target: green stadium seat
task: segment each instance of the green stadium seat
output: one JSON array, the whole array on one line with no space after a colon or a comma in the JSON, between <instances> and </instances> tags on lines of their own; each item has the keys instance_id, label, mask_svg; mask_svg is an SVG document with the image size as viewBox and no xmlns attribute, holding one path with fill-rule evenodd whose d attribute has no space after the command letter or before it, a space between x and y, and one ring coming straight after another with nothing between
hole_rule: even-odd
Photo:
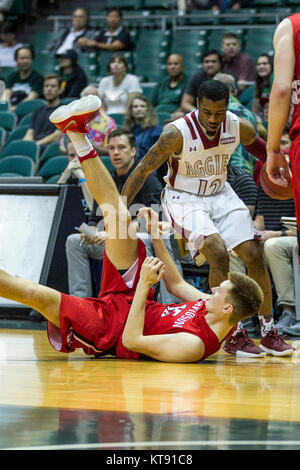
<instances>
[{"instance_id":1,"label":"green stadium seat","mask_svg":"<svg viewBox=\"0 0 300 470\"><path fill-rule=\"evenodd\" d=\"M17 139L8 143L0 153L0 159L8 156L15 155L23 155L28 157L32 159L36 163L38 162L39 152L39 146L36 142L32 141L25 141L21 139Z\"/></svg>"},{"instance_id":2,"label":"green stadium seat","mask_svg":"<svg viewBox=\"0 0 300 470\"><path fill-rule=\"evenodd\" d=\"M57 33L53 32L54 31L48 32L43 32L45 31L41 32L37 32L35 35L34 48L36 55L40 55L39 54L44 52L44 54L46 50L53 40L57 37Z\"/></svg>"},{"instance_id":3,"label":"green stadium seat","mask_svg":"<svg viewBox=\"0 0 300 470\"><path fill-rule=\"evenodd\" d=\"M0 111L8 111L9 109L9 104L10 103L6 102L2 101L4 102L0 102Z\"/></svg>"},{"instance_id":4,"label":"green stadium seat","mask_svg":"<svg viewBox=\"0 0 300 470\"><path fill-rule=\"evenodd\" d=\"M16 127L17 123L17 117L15 113L14 112L6 111L0 111L0 127L3 127L6 131L10 132Z\"/></svg>"},{"instance_id":5,"label":"green stadium seat","mask_svg":"<svg viewBox=\"0 0 300 470\"><path fill-rule=\"evenodd\" d=\"M252 6L255 7L260 7L264 6L269 7L277 7L285 4L284 0L252 0Z\"/></svg>"},{"instance_id":6,"label":"green stadium seat","mask_svg":"<svg viewBox=\"0 0 300 470\"><path fill-rule=\"evenodd\" d=\"M1 67L1 69L0 73L1 77L4 81L7 80L8 76L17 69L14 67Z\"/></svg>"},{"instance_id":7,"label":"green stadium seat","mask_svg":"<svg viewBox=\"0 0 300 470\"><path fill-rule=\"evenodd\" d=\"M272 55L273 53L273 37L275 28L262 28L258 29L249 29L245 38L243 51L247 53L256 61L259 55L265 53Z\"/></svg>"},{"instance_id":8,"label":"green stadium seat","mask_svg":"<svg viewBox=\"0 0 300 470\"><path fill-rule=\"evenodd\" d=\"M17 127L23 126L27 125L25 126L29 126L31 125L31 121L32 113L30 113L26 115L21 118L19 122Z\"/></svg>"},{"instance_id":9,"label":"green stadium seat","mask_svg":"<svg viewBox=\"0 0 300 470\"><path fill-rule=\"evenodd\" d=\"M274 24L280 21L286 17L292 14L292 8L284 7L286 8L263 8L257 9L257 13L260 15L256 17L256 23L259 24Z\"/></svg>"},{"instance_id":10,"label":"green stadium seat","mask_svg":"<svg viewBox=\"0 0 300 470\"><path fill-rule=\"evenodd\" d=\"M108 171L110 171L114 170L114 166L112 165L111 160L109 156L104 156L100 157L101 160L103 164L104 164Z\"/></svg>"},{"instance_id":11,"label":"green stadium seat","mask_svg":"<svg viewBox=\"0 0 300 470\"><path fill-rule=\"evenodd\" d=\"M61 156L61 154L59 146L59 142L53 142L47 146L40 156L39 162L41 164L50 158L58 156Z\"/></svg>"},{"instance_id":12,"label":"green stadium seat","mask_svg":"<svg viewBox=\"0 0 300 470\"><path fill-rule=\"evenodd\" d=\"M7 131L3 128L1 126L0 131L0 152L4 146L6 142L7 136Z\"/></svg>"},{"instance_id":13,"label":"green stadium seat","mask_svg":"<svg viewBox=\"0 0 300 470\"><path fill-rule=\"evenodd\" d=\"M47 180L51 177L55 175L60 175L64 170L68 164L69 160L66 156L55 156L46 161L45 162L43 166L41 167L37 173L37 176L39 176L43 177L43 179Z\"/></svg>"},{"instance_id":14,"label":"green stadium seat","mask_svg":"<svg viewBox=\"0 0 300 470\"><path fill-rule=\"evenodd\" d=\"M28 157L20 155L11 155L13 156L8 156L0 160L0 176L4 176L5 173L7 177L9 172L11 175L26 176L34 176L34 163L32 159Z\"/></svg>"},{"instance_id":15,"label":"green stadium seat","mask_svg":"<svg viewBox=\"0 0 300 470\"><path fill-rule=\"evenodd\" d=\"M50 184L56 184L59 179L61 175L62 174L56 174L58 175L54 175L49 178L45 181L45 183Z\"/></svg>"},{"instance_id":16,"label":"green stadium seat","mask_svg":"<svg viewBox=\"0 0 300 470\"><path fill-rule=\"evenodd\" d=\"M22 139L26 133L29 128L28 124L24 126L19 126L14 129L10 134L8 139L7 142L8 143L14 140Z\"/></svg>"},{"instance_id":17,"label":"green stadium seat","mask_svg":"<svg viewBox=\"0 0 300 470\"><path fill-rule=\"evenodd\" d=\"M32 113L37 109L41 107L46 105L46 101L42 99L32 99L34 100L23 101L18 104L15 110L15 114L17 115L19 119L27 115Z\"/></svg>"},{"instance_id":18,"label":"green stadium seat","mask_svg":"<svg viewBox=\"0 0 300 470\"><path fill-rule=\"evenodd\" d=\"M124 114L120 113L110 113L109 116L114 119L117 125L117 127L122 127L124 122Z\"/></svg>"},{"instance_id":19,"label":"green stadium seat","mask_svg":"<svg viewBox=\"0 0 300 470\"><path fill-rule=\"evenodd\" d=\"M256 24L257 20L257 18L253 15L258 11L254 8L241 8L243 9L235 10L231 9L231 10L224 12L226 13L221 13L220 21L222 25L231 24L245 25L250 24Z\"/></svg>"},{"instance_id":20,"label":"green stadium seat","mask_svg":"<svg viewBox=\"0 0 300 470\"><path fill-rule=\"evenodd\" d=\"M153 62L154 63L144 63L140 61L136 64L135 69L135 73L139 78L141 83L142 82L156 82L162 79L167 74L166 69L166 64L161 64Z\"/></svg>"},{"instance_id":21,"label":"green stadium seat","mask_svg":"<svg viewBox=\"0 0 300 470\"><path fill-rule=\"evenodd\" d=\"M151 9L162 8L169 9L173 7L174 5L174 1L172 0L144 0L143 3L143 8L147 9L147 8Z\"/></svg>"},{"instance_id":22,"label":"green stadium seat","mask_svg":"<svg viewBox=\"0 0 300 470\"><path fill-rule=\"evenodd\" d=\"M108 9L113 8L128 9L139 10L143 5L143 0L106 0L106 8Z\"/></svg>"},{"instance_id":23,"label":"green stadium seat","mask_svg":"<svg viewBox=\"0 0 300 470\"><path fill-rule=\"evenodd\" d=\"M220 11L216 10L199 10L190 17L187 19L186 24L191 25L197 25L201 26L210 25L217 25L220 23L221 17Z\"/></svg>"},{"instance_id":24,"label":"green stadium seat","mask_svg":"<svg viewBox=\"0 0 300 470\"><path fill-rule=\"evenodd\" d=\"M159 123L162 127L164 125L166 120L170 119L171 115L168 113L162 112L158 112L157 115L159 122Z\"/></svg>"}]
</instances>

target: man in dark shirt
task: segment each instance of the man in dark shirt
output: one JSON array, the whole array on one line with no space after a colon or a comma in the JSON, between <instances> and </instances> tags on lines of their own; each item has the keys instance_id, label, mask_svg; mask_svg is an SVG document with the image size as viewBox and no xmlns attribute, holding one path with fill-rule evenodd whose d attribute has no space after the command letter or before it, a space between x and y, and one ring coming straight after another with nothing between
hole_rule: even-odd
<instances>
[{"instance_id":1,"label":"man in dark shirt","mask_svg":"<svg viewBox=\"0 0 300 470\"><path fill-rule=\"evenodd\" d=\"M198 94L198 90L201 84L207 80L212 79L221 69L222 64L221 60L221 56L217 50L209 50L204 53L202 58L203 70L194 74L191 78L184 93L183 94L180 107L186 113L190 112L196 108L196 99Z\"/></svg>"},{"instance_id":2,"label":"man in dark shirt","mask_svg":"<svg viewBox=\"0 0 300 470\"><path fill-rule=\"evenodd\" d=\"M112 52L121 50L128 51L132 48L132 46L129 32L125 28L122 24L122 13L120 9L116 8L111 8L108 12L106 17L108 29L100 32L94 39L90 39L86 37L82 37L78 39L78 43L81 48L92 48L95 50L99 50Z\"/></svg>"},{"instance_id":3,"label":"man in dark shirt","mask_svg":"<svg viewBox=\"0 0 300 470\"><path fill-rule=\"evenodd\" d=\"M34 53L31 47L22 46L15 51L15 58L18 70L12 72L8 77L6 81L6 89L3 97L4 101L9 102L11 111L14 111L16 107L21 101L34 99L40 97L42 93L43 83L43 77L33 69Z\"/></svg>"},{"instance_id":4,"label":"man in dark shirt","mask_svg":"<svg viewBox=\"0 0 300 470\"><path fill-rule=\"evenodd\" d=\"M222 42L222 49L223 53L222 60L222 72L232 75L236 79L239 91L240 92L247 88L250 85L254 85L256 78L255 64L251 56L246 53L241 51L241 45L239 37L232 33L228 33L224 35Z\"/></svg>"},{"instance_id":5,"label":"man in dark shirt","mask_svg":"<svg viewBox=\"0 0 300 470\"><path fill-rule=\"evenodd\" d=\"M43 95L48 104L35 110L32 115L30 127L27 131L23 139L26 140L32 140L42 146L41 151L49 144L57 141L61 138L62 134L49 120L50 115L60 104L60 85L61 81L59 76L55 75L48 75L44 77Z\"/></svg>"}]
</instances>

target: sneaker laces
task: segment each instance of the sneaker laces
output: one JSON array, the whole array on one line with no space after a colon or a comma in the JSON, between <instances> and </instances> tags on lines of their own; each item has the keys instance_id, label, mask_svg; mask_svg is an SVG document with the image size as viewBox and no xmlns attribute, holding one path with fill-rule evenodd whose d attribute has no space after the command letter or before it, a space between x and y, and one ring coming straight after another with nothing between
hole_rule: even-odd
<instances>
[{"instance_id":1,"label":"sneaker laces","mask_svg":"<svg viewBox=\"0 0 300 470\"><path fill-rule=\"evenodd\" d=\"M280 336L275 328L272 328L267 334L266 336L269 336L273 338L273 339L282 343L284 343L284 340L282 336Z\"/></svg>"},{"instance_id":2,"label":"sneaker laces","mask_svg":"<svg viewBox=\"0 0 300 470\"><path fill-rule=\"evenodd\" d=\"M243 339L243 346L246 346L253 343L252 339L248 336L248 332L247 330L243 328L238 332L239 336Z\"/></svg>"}]
</instances>

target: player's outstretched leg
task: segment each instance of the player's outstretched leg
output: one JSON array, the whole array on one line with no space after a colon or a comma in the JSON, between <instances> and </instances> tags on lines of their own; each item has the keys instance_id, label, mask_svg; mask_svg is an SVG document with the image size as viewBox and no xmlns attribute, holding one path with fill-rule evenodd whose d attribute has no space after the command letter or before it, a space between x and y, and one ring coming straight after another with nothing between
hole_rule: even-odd
<instances>
[{"instance_id":1,"label":"player's outstretched leg","mask_svg":"<svg viewBox=\"0 0 300 470\"><path fill-rule=\"evenodd\" d=\"M124 204L120 195L110 174L93 148L87 134L87 124L98 111L101 105L101 100L96 96L90 95L79 100L75 100L67 105L60 107L51 114L49 119L62 131L67 134L74 146L86 177L88 186L94 198L103 211L105 227L107 234L105 245L106 254L117 269L128 269L133 263L137 257L137 238L132 236L131 229L131 218L126 205Z\"/></svg>"},{"instance_id":2,"label":"player's outstretched leg","mask_svg":"<svg viewBox=\"0 0 300 470\"><path fill-rule=\"evenodd\" d=\"M0 297L6 298L20 303L38 311L47 319L57 326L59 326L60 310L61 294L57 291L51 288L36 283L32 281L17 278L0 269Z\"/></svg>"}]
</instances>

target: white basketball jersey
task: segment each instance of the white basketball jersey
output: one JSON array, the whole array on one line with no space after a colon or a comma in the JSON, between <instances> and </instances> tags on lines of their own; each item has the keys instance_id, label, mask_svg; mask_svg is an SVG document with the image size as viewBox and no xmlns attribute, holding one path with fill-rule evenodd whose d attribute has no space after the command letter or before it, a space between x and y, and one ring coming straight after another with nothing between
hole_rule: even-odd
<instances>
[{"instance_id":1,"label":"white basketball jersey","mask_svg":"<svg viewBox=\"0 0 300 470\"><path fill-rule=\"evenodd\" d=\"M223 188L227 178L227 168L231 155L240 142L239 123L238 117L227 110L226 118L219 128L215 137L212 141L208 139L202 129L198 120L198 110L195 110L190 113L172 122L172 123L181 133L183 137L183 145L181 154L174 157L170 157L168 161L168 174L164 179L168 185L172 188L203 196L208 196L216 193Z\"/></svg>"}]
</instances>

